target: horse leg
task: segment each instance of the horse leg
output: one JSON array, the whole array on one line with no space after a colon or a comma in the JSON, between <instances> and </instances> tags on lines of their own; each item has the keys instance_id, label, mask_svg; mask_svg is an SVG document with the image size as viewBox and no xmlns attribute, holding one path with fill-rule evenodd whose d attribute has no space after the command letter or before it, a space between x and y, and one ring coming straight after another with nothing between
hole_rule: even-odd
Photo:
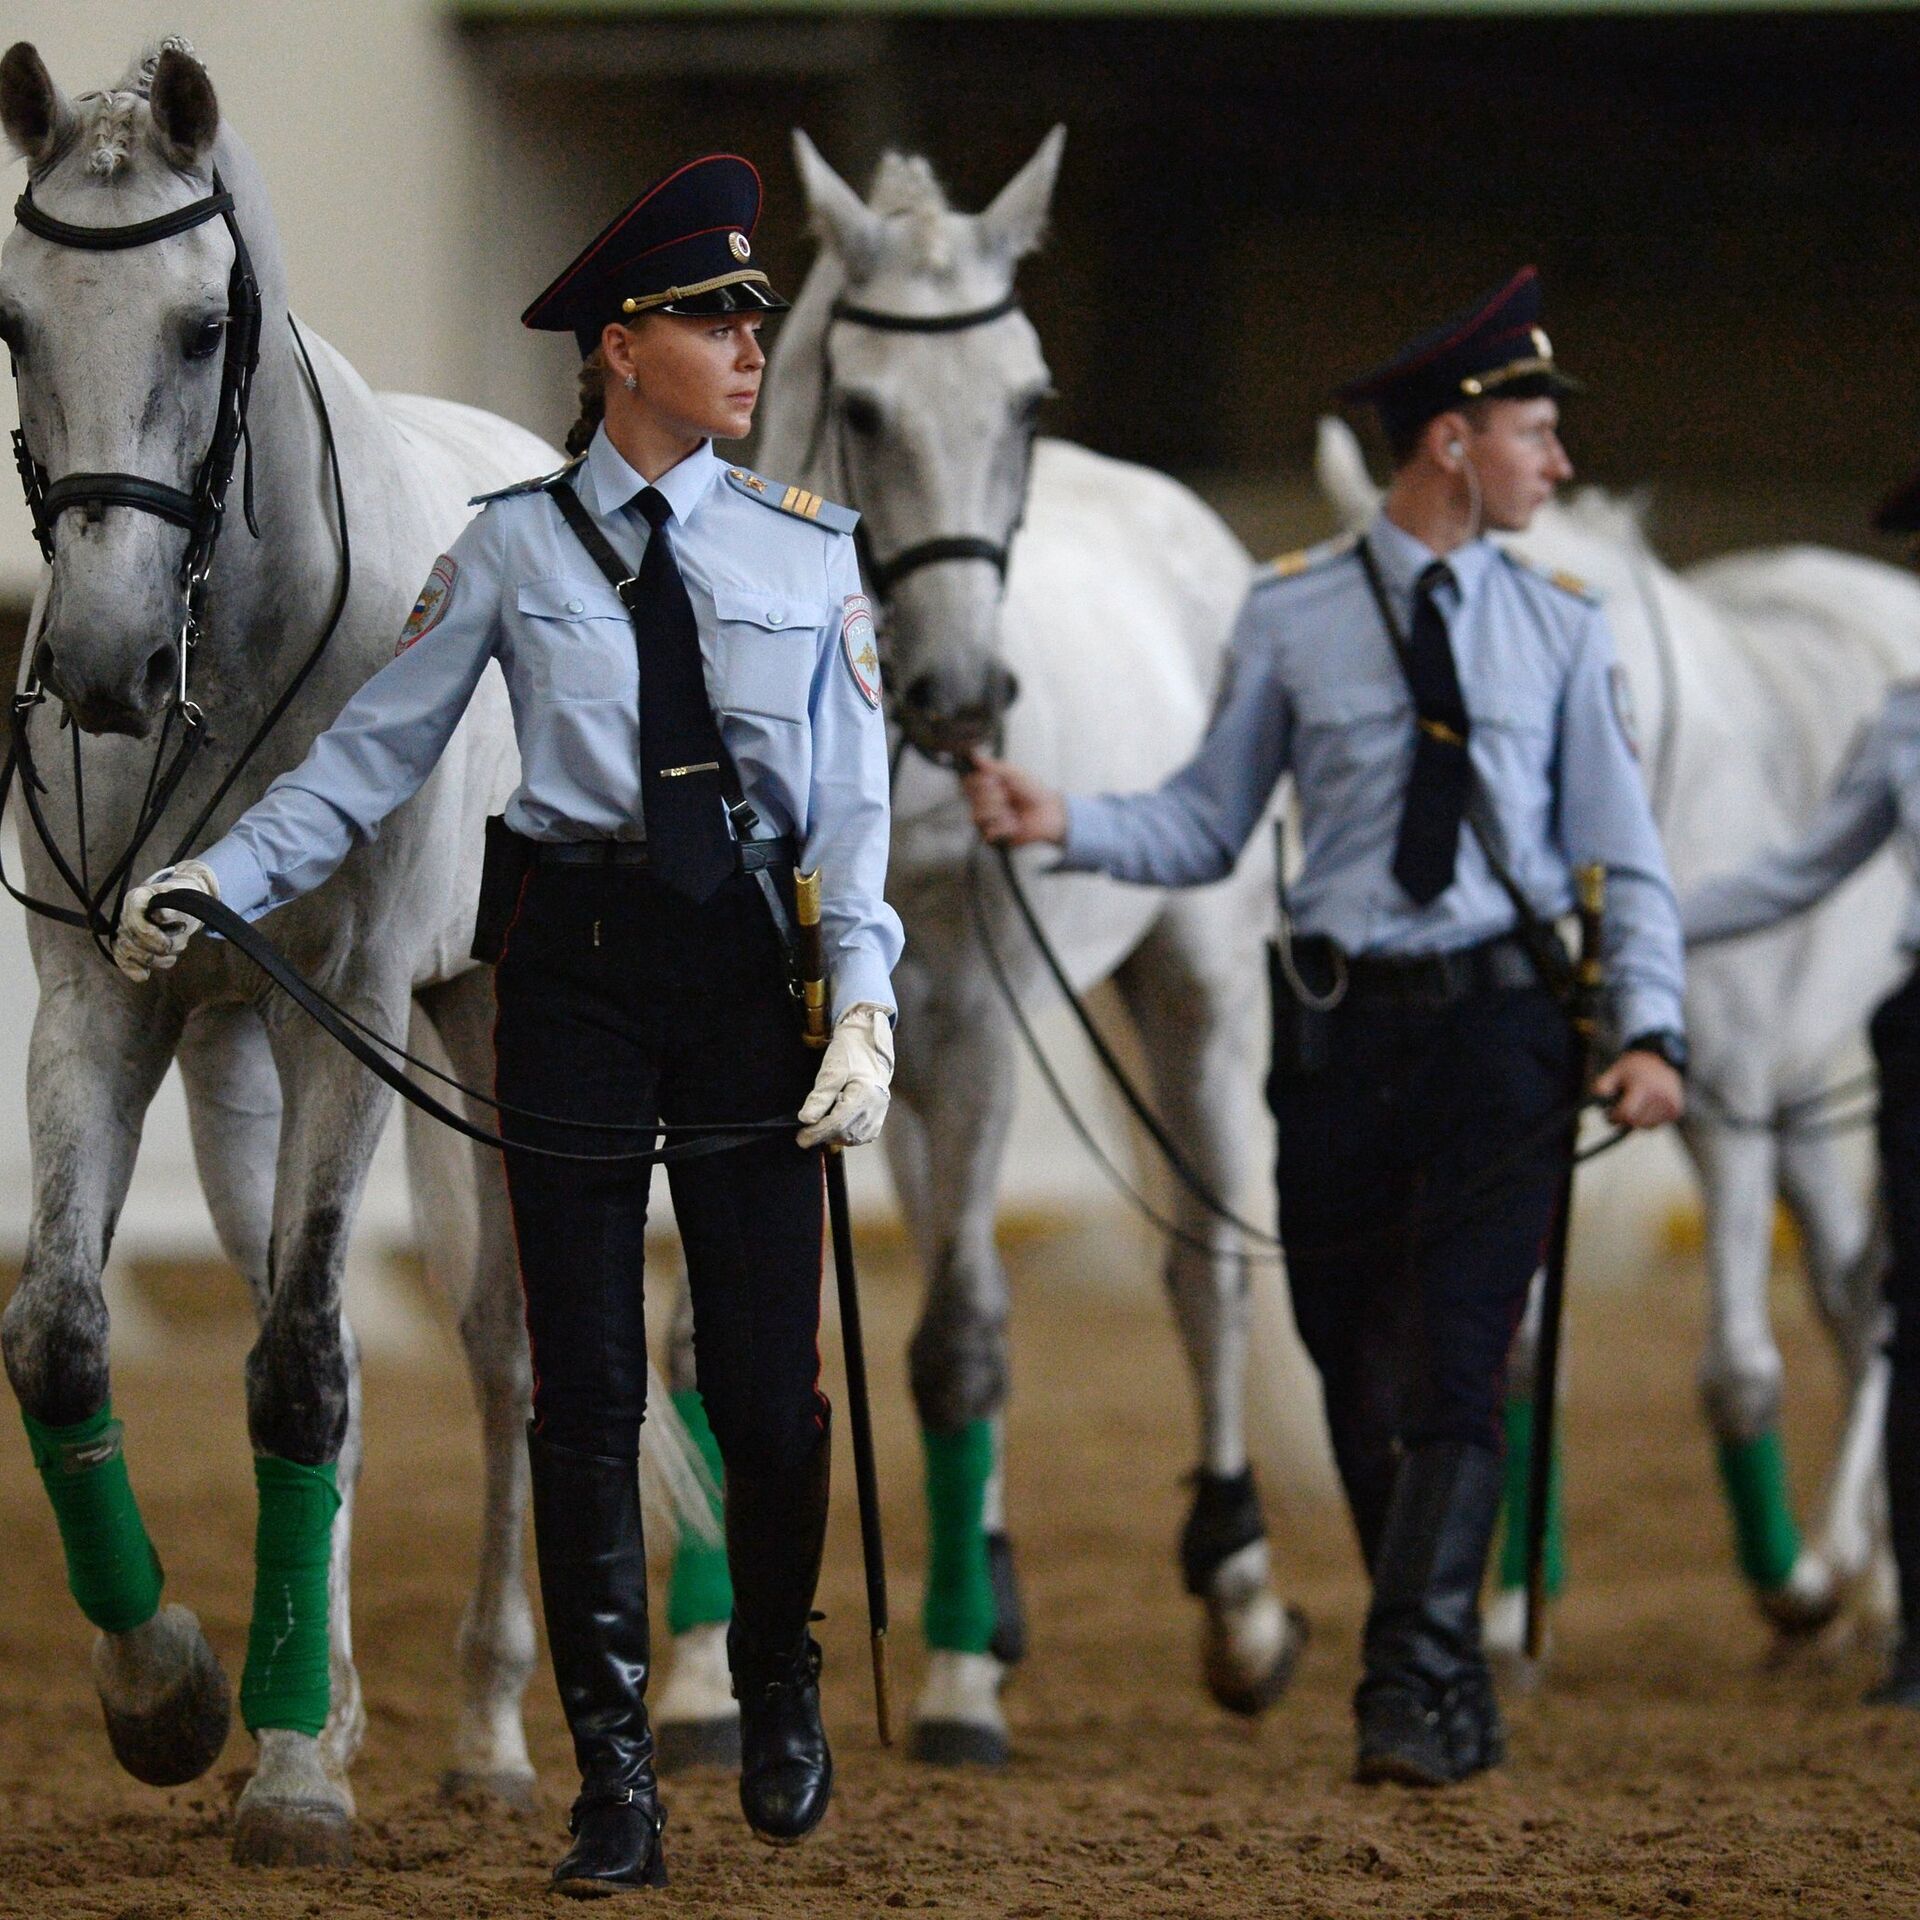
<instances>
[{"instance_id":1,"label":"horse leg","mask_svg":"<svg viewBox=\"0 0 1920 1920\"><path fill-rule=\"evenodd\" d=\"M29 1125L34 1174L34 1204L21 1280L0 1321L0 1348L62 1536L70 1590L100 1633L92 1653L93 1672L113 1750L126 1770L152 1785L179 1785L207 1771L224 1745L230 1714L227 1680L190 1610L161 1603L162 1571L134 1499L110 1397L109 1328L99 1278L137 1153L141 1123L179 1034L178 1010L159 992L138 993L119 982L54 976L44 981L29 1055Z\"/></svg>"},{"instance_id":2,"label":"horse leg","mask_svg":"<svg viewBox=\"0 0 1920 1920\"><path fill-rule=\"evenodd\" d=\"M925 1448L930 1551L923 1623L929 1654L926 1678L915 1706L910 1752L933 1764L1004 1765L1010 1739L998 1697L1014 1647L1002 1633L1000 1594L1012 1600L1011 1568L1002 1543L999 1582L987 1519L1004 1519L995 1486L1001 1470L1002 1414L1007 1388L1007 1282L994 1241L996 1189L1012 1111L1013 1065L1010 1026L980 968L943 979L937 992L916 970L904 967L895 979L905 1036L898 1091L913 1113L923 1151L902 1192L925 1261L926 1295L909 1351L910 1377Z\"/></svg>"},{"instance_id":3,"label":"horse leg","mask_svg":"<svg viewBox=\"0 0 1920 1920\"><path fill-rule=\"evenodd\" d=\"M682 1527L677 1542L668 1591L667 1613L673 1648L669 1670L650 1711L659 1765L672 1772L701 1767L737 1769L740 1761L739 1715L726 1648L727 1627L732 1615L733 1592L724 1543L724 1507L718 1500L713 1509L723 1537L708 1543ZM697 1384L691 1296L682 1270L675 1276L668 1339L668 1382L673 1404L717 1489L724 1487L724 1467Z\"/></svg>"},{"instance_id":4,"label":"horse leg","mask_svg":"<svg viewBox=\"0 0 1920 1920\"><path fill-rule=\"evenodd\" d=\"M1700 1394L1716 1438L1719 1466L1731 1509L1738 1562L1763 1612L1783 1633L1814 1632L1832 1618L1837 1602L1827 1568L1802 1552L1789 1494L1779 1426L1783 1364L1772 1332L1767 1297L1776 1196L1776 1142L1770 1132L1703 1125L1690 1126L1686 1137L1700 1171L1707 1202L1708 1340L1700 1371Z\"/></svg>"},{"instance_id":5,"label":"horse leg","mask_svg":"<svg viewBox=\"0 0 1920 1920\"><path fill-rule=\"evenodd\" d=\"M386 1092L320 1030L287 1015L269 1026L285 1104L278 1158L268 1304L247 1364L248 1422L260 1498L253 1616L241 1693L243 1719L259 1744L258 1766L236 1805L233 1853L240 1864L276 1866L342 1865L352 1861L351 1795L321 1742L332 1704L330 1601L339 1570L333 1547L343 1468L350 1488L357 1453L346 1446L353 1399L351 1345L341 1314L341 1281L352 1218L387 1108ZM354 1011L382 1031L395 1031L406 1014L406 992L398 988L384 995L359 993Z\"/></svg>"},{"instance_id":6,"label":"horse leg","mask_svg":"<svg viewBox=\"0 0 1920 1920\"><path fill-rule=\"evenodd\" d=\"M1887 1559L1883 1510L1883 1447L1890 1368L1884 1352L1887 1318L1882 1282L1889 1254L1883 1227L1855 1189L1834 1136L1816 1131L1787 1132L1780 1141L1782 1188L1797 1222L1815 1299L1834 1345L1848 1390L1847 1412L1826 1485L1814 1557L1824 1565L1838 1593L1850 1593L1869 1616L1884 1582L1873 1578L1876 1555Z\"/></svg>"},{"instance_id":7,"label":"horse leg","mask_svg":"<svg viewBox=\"0 0 1920 1920\"><path fill-rule=\"evenodd\" d=\"M1526 1536L1535 1391L1544 1274L1536 1273L1529 1289L1528 1302L1509 1354L1505 1416L1505 1478L1501 1551L1496 1565L1494 1590L1485 1612L1482 1642L1502 1684L1511 1691L1526 1691L1538 1685L1547 1651L1536 1662L1525 1653L1526 1583ZM1546 1591L1550 1599L1562 1591L1566 1575L1560 1439L1556 1431L1550 1455L1547 1521L1543 1560Z\"/></svg>"},{"instance_id":8,"label":"horse leg","mask_svg":"<svg viewBox=\"0 0 1920 1920\"><path fill-rule=\"evenodd\" d=\"M1251 1303L1248 1266L1237 1230L1216 1217L1198 1197L1176 1182L1174 1216L1183 1237L1170 1243L1163 1273L1197 1395L1202 1451L1179 1549L1184 1585L1204 1608L1202 1667L1205 1682L1217 1704L1240 1715L1255 1716L1280 1697L1290 1680L1306 1635L1304 1614L1282 1606L1272 1586L1266 1523L1245 1444L1245 1392ZM1220 978L1219 956L1233 953L1232 928L1222 924L1221 902L1202 896L1167 911L1115 976L1149 1060L1160 1115L1212 1196L1232 1206L1249 1185L1249 1038L1254 1022L1247 983Z\"/></svg>"},{"instance_id":9,"label":"horse leg","mask_svg":"<svg viewBox=\"0 0 1920 1920\"><path fill-rule=\"evenodd\" d=\"M499 1152L468 1143L410 1106L405 1116L410 1184L430 1278L454 1308L480 1421L483 1462L483 1504L479 1561L456 1641L462 1692L450 1764L442 1776L443 1791L481 1794L522 1811L535 1805L535 1776L524 1732L523 1698L537 1658L535 1628L524 1576L524 1545L529 1486L525 1439L531 1382L515 1244ZM447 1055L454 1078L474 1087L492 1086L492 974L475 968L424 991L415 1004ZM468 1102L468 1118L493 1131L493 1110ZM447 1232L450 1217L462 1230Z\"/></svg>"}]
</instances>

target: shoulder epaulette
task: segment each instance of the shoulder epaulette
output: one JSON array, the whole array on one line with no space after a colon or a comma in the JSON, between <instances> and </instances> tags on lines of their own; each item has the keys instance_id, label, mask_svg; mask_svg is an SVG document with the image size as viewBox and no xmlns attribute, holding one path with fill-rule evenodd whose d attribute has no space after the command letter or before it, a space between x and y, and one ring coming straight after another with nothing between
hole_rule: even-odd
<instances>
[{"instance_id":1,"label":"shoulder epaulette","mask_svg":"<svg viewBox=\"0 0 1920 1920\"><path fill-rule=\"evenodd\" d=\"M768 480L744 468L734 467L725 470L726 479L735 491L768 507L811 522L836 533L847 534L853 531L860 518L858 511L837 504L805 489Z\"/></svg>"},{"instance_id":2,"label":"shoulder epaulette","mask_svg":"<svg viewBox=\"0 0 1920 1920\"><path fill-rule=\"evenodd\" d=\"M1592 585L1579 576L1564 570L1546 568L1538 565L1522 552L1508 546L1500 549L1510 563L1566 593L1591 604L1598 604L1600 596Z\"/></svg>"},{"instance_id":3,"label":"shoulder epaulette","mask_svg":"<svg viewBox=\"0 0 1920 1920\"><path fill-rule=\"evenodd\" d=\"M499 500L544 490L554 481L570 473L582 464L582 460L576 459L549 473L510 484L505 487L471 497L467 503L472 506L482 506Z\"/></svg>"},{"instance_id":4,"label":"shoulder epaulette","mask_svg":"<svg viewBox=\"0 0 1920 1920\"><path fill-rule=\"evenodd\" d=\"M1349 532L1312 546L1283 554L1268 562L1257 578L1257 583L1286 580L1297 577L1345 556L1354 550L1359 537L1357 533Z\"/></svg>"}]
</instances>

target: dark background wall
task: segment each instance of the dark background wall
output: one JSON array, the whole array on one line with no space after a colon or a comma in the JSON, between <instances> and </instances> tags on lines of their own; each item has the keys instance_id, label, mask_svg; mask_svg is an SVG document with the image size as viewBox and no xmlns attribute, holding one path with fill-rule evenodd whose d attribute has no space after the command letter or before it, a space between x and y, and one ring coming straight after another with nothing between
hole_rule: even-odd
<instances>
[{"instance_id":1,"label":"dark background wall","mask_svg":"<svg viewBox=\"0 0 1920 1920\"><path fill-rule=\"evenodd\" d=\"M1864 525L1875 499L1920 458L1920 16L1864 14L1561 18L700 20L588 27L504 23L472 30L471 46L517 152L533 158L547 207L526 284L671 155L722 141L759 158L768 177L767 251L795 283L808 255L786 133L797 123L862 187L885 144L928 152L963 208L983 205L1058 118L1070 133L1051 246L1022 276L1062 393L1052 426L1088 444L1195 478L1255 537L1312 513L1298 498L1315 416L1335 383L1531 259L1543 268L1555 344L1593 388L1568 425L1587 476L1658 489L1664 543L1678 558L1741 541L1814 537L1897 553ZM567 395L557 375L551 421L563 426Z\"/></svg>"}]
</instances>

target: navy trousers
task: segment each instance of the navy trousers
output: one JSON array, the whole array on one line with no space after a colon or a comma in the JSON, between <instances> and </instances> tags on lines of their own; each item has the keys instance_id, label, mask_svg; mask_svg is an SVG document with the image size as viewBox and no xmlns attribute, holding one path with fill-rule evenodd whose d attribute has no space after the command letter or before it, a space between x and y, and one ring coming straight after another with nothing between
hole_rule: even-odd
<instances>
[{"instance_id":1,"label":"navy trousers","mask_svg":"<svg viewBox=\"0 0 1920 1920\"><path fill-rule=\"evenodd\" d=\"M497 1098L545 1116L617 1123L640 1132L595 1134L502 1115L507 1138L579 1152L610 1152L647 1144L651 1122L735 1121L793 1114L811 1086L819 1057L804 1046L778 940L755 881L736 875L700 905L658 885L641 869L539 866L527 877L496 973ZM808 1508L830 1412L818 1383L824 1204L821 1160L783 1131L748 1146L668 1168L693 1308L697 1378L731 1485L753 1493L756 1511ZM548 1441L609 1458L635 1456L647 1397L642 1279L650 1170L647 1166L592 1167L508 1151L506 1165L534 1371L533 1426ZM739 1593L743 1612L761 1599L784 1614L805 1598ZM785 1588L778 1542L766 1541L769 1580Z\"/></svg>"},{"instance_id":2,"label":"navy trousers","mask_svg":"<svg viewBox=\"0 0 1920 1920\"><path fill-rule=\"evenodd\" d=\"M1557 1203L1575 1059L1570 1023L1550 992L1532 987L1472 993L1450 1004L1353 995L1328 1017L1324 1063L1308 1072L1277 1059L1267 1092L1277 1121L1280 1222L1296 1324L1320 1375L1333 1449L1367 1564L1373 1565L1401 1448L1449 1439L1499 1451L1507 1356Z\"/></svg>"}]
</instances>

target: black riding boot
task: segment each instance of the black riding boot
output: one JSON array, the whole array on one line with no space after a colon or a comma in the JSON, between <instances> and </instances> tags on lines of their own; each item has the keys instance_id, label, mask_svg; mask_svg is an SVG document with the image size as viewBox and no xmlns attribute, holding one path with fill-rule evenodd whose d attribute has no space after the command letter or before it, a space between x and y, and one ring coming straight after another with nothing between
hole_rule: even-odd
<instances>
[{"instance_id":1,"label":"black riding boot","mask_svg":"<svg viewBox=\"0 0 1920 1920\"><path fill-rule=\"evenodd\" d=\"M753 1832L776 1845L794 1843L815 1829L827 1810L834 1771L821 1719L818 1680L822 1655L809 1630L827 1519L830 1455L826 1433L801 1475L763 1484L729 1469L726 1510L728 1551L737 1599L727 1647L741 1715L741 1805Z\"/></svg>"},{"instance_id":2,"label":"black riding boot","mask_svg":"<svg viewBox=\"0 0 1920 1920\"><path fill-rule=\"evenodd\" d=\"M1479 1594L1504 1481L1500 1456L1490 1449L1450 1441L1426 1444L1407 1453L1401 1462L1378 1553L1373 1601L1364 1636L1365 1676L1355 1696L1359 1730L1358 1780L1433 1786L1450 1783L1497 1764L1504 1756L1504 1739L1480 1642Z\"/></svg>"},{"instance_id":3,"label":"black riding boot","mask_svg":"<svg viewBox=\"0 0 1920 1920\"><path fill-rule=\"evenodd\" d=\"M668 1883L660 1836L666 1819L658 1798L651 1736L644 1699L650 1665L647 1578L636 1459L595 1456L550 1442L528 1432L538 1569L553 1667L583 1783L568 1820L574 1843L553 1873L555 1890L581 1897Z\"/></svg>"},{"instance_id":4,"label":"black riding boot","mask_svg":"<svg viewBox=\"0 0 1920 1920\"><path fill-rule=\"evenodd\" d=\"M1920 1711L1920 1379L1910 1377L1913 1371L1896 1356L1886 1415L1885 1448L1890 1542L1898 1572L1901 1595L1901 1638L1884 1679L1866 1695L1868 1704L1900 1706Z\"/></svg>"}]
</instances>

